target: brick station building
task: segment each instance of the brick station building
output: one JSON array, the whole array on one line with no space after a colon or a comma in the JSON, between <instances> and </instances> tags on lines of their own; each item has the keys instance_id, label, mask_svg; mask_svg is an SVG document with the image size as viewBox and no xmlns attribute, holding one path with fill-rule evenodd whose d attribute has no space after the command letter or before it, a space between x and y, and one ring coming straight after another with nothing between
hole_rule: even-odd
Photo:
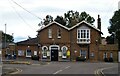
<instances>
[{"instance_id":1,"label":"brick station building","mask_svg":"<svg viewBox=\"0 0 120 76\"><path fill-rule=\"evenodd\" d=\"M103 58L113 57L114 61L118 61L118 45L114 44L110 45L106 44L105 46L102 42L102 39L101 34L103 34L101 31L101 20L98 15L97 26L97 28L93 25L90 24L85 21L78 23L72 27L71 28L67 28L67 27L60 24L54 21L45 26L37 31L38 33L37 38L30 39L16 43L16 49L18 58L20 57L31 58L31 56L35 55L39 55L40 59L40 60L45 61L72 61L76 59L76 57L81 56L79 57L83 56L89 61L102 61L105 59ZM112 48L113 46L115 48ZM110 46L111 48L109 48Z\"/></svg>"},{"instance_id":2,"label":"brick station building","mask_svg":"<svg viewBox=\"0 0 120 76\"><path fill-rule=\"evenodd\" d=\"M38 40L40 41L38 41L41 46L40 50L41 54L40 55L42 60L51 61L66 61L75 60L77 56L82 56L86 57L87 60L98 61L99 57L99 48L98 50L100 43L101 45L101 33L102 35L101 28L101 21L98 15L98 28L97 28L94 26L90 24L85 21L83 21L77 24L70 28L68 28L56 22L55 21L47 25L41 29L40 29L36 32L38 32Z\"/></svg>"}]
</instances>

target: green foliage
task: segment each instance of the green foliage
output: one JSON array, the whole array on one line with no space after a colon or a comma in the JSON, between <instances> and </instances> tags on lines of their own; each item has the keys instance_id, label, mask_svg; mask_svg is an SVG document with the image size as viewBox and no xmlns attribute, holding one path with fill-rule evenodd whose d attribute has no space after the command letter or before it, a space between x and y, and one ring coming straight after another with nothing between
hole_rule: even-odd
<instances>
[{"instance_id":1,"label":"green foliage","mask_svg":"<svg viewBox=\"0 0 120 76\"><path fill-rule=\"evenodd\" d=\"M5 39L5 35L6 37L6 42L13 42L14 41L13 36L12 36L8 34L2 33L2 40L4 43Z\"/></svg>"},{"instance_id":2,"label":"green foliage","mask_svg":"<svg viewBox=\"0 0 120 76\"><path fill-rule=\"evenodd\" d=\"M42 20L44 20L43 24L46 25L50 23L51 22L53 22L53 17L51 15L47 15L45 19Z\"/></svg>"},{"instance_id":3,"label":"green foliage","mask_svg":"<svg viewBox=\"0 0 120 76\"><path fill-rule=\"evenodd\" d=\"M114 35L112 34L111 36L107 36L106 38L107 44L114 44Z\"/></svg>"},{"instance_id":4,"label":"green foliage","mask_svg":"<svg viewBox=\"0 0 120 76\"><path fill-rule=\"evenodd\" d=\"M76 11L75 13L72 9L71 11L69 11L63 15L66 17L64 17L66 21L67 19L69 23L65 26L70 27L71 27L80 22L84 20L89 23L92 24L94 23L95 19L88 14L84 11L83 13L82 11L80 15L79 12Z\"/></svg>"},{"instance_id":5,"label":"green foliage","mask_svg":"<svg viewBox=\"0 0 120 76\"><path fill-rule=\"evenodd\" d=\"M109 21L111 26L107 28L109 29L108 30L110 34L114 33L118 41L118 45L119 43L118 47L120 51L120 9L116 11L115 10L113 17L109 20L111 21Z\"/></svg>"},{"instance_id":6,"label":"green foliage","mask_svg":"<svg viewBox=\"0 0 120 76\"><path fill-rule=\"evenodd\" d=\"M120 25L120 10L117 11L116 10L113 16L110 20L110 25L111 25L108 30L109 30L109 33L115 32L117 28L118 30L120 28L119 23Z\"/></svg>"},{"instance_id":7,"label":"green foliage","mask_svg":"<svg viewBox=\"0 0 120 76\"><path fill-rule=\"evenodd\" d=\"M67 24L66 23L63 17L61 16L57 16L54 21L55 21L63 25Z\"/></svg>"},{"instance_id":8,"label":"green foliage","mask_svg":"<svg viewBox=\"0 0 120 76\"><path fill-rule=\"evenodd\" d=\"M54 20L55 21L69 28L84 20L89 23L92 24L94 23L95 19L88 14L84 11L83 13L82 11L80 15L79 12L75 11L75 12L72 10L71 10L66 13L64 13L64 17L60 16L57 16ZM53 21L53 18L51 15L47 15L43 22L44 25L46 25ZM39 25L40 25L40 24L39 23Z\"/></svg>"}]
</instances>

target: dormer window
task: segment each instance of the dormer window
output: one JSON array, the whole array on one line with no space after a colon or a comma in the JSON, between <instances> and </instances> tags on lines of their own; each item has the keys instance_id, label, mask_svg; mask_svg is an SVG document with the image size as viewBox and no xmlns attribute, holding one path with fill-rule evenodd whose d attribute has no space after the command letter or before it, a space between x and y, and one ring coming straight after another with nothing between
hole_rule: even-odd
<instances>
[{"instance_id":1,"label":"dormer window","mask_svg":"<svg viewBox=\"0 0 120 76\"><path fill-rule=\"evenodd\" d=\"M77 43L90 43L90 29L78 29L77 32Z\"/></svg>"},{"instance_id":2,"label":"dormer window","mask_svg":"<svg viewBox=\"0 0 120 76\"><path fill-rule=\"evenodd\" d=\"M57 32L57 38L61 38L61 29L58 29Z\"/></svg>"},{"instance_id":3,"label":"dormer window","mask_svg":"<svg viewBox=\"0 0 120 76\"><path fill-rule=\"evenodd\" d=\"M52 38L52 29L48 29L48 38Z\"/></svg>"}]
</instances>

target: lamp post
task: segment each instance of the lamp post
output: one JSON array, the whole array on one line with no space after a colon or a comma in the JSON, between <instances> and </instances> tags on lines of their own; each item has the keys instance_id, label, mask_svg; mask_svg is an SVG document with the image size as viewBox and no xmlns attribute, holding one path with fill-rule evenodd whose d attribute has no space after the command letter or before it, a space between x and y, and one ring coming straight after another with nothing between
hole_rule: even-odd
<instances>
[{"instance_id":1,"label":"lamp post","mask_svg":"<svg viewBox=\"0 0 120 76\"><path fill-rule=\"evenodd\" d=\"M98 40L96 40L96 44L98 52L98 62L99 60L99 49Z\"/></svg>"},{"instance_id":2,"label":"lamp post","mask_svg":"<svg viewBox=\"0 0 120 76\"><path fill-rule=\"evenodd\" d=\"M77 51L75 50L74 52L75 56L75 60L77 56Z\"/></svg>"},{"instance_id":3,"label":"lamp post","mask_svg":"<svg viewBox=\"0 0 120 76\"><path fill-rule=\"evenodd\" d=\"M39 54L40 52L40 56L41 56L41 52L39 50L41 46L38 42L38 49L37 54L39 58ZM41 58L41 57L40 57L40 58Z\"/></svg>"},{"instance_id":4,"label":"lamp post","mask_svg":"<svg viewBox=\"0 0 120 76\"><path fill-rule=\"evenodd\" d=\"M6 47L6 25L8 24L5 24L5 49Z\"/></svg>"}]
</instances>

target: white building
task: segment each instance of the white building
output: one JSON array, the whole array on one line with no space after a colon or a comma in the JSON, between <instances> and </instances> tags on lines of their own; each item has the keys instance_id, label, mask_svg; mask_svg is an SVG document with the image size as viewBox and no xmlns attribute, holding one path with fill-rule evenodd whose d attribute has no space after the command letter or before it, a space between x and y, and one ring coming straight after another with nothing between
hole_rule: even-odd
<instances>
[{"instance_id":1,"label":"white building","mask_svg":"<svg viewBox=\"0 0 120 76\"><path fill-rule=\"evenodd\" d=\"M120 0L118 3L118 11L120 8Z\"/></svg>"}]
</instances>

